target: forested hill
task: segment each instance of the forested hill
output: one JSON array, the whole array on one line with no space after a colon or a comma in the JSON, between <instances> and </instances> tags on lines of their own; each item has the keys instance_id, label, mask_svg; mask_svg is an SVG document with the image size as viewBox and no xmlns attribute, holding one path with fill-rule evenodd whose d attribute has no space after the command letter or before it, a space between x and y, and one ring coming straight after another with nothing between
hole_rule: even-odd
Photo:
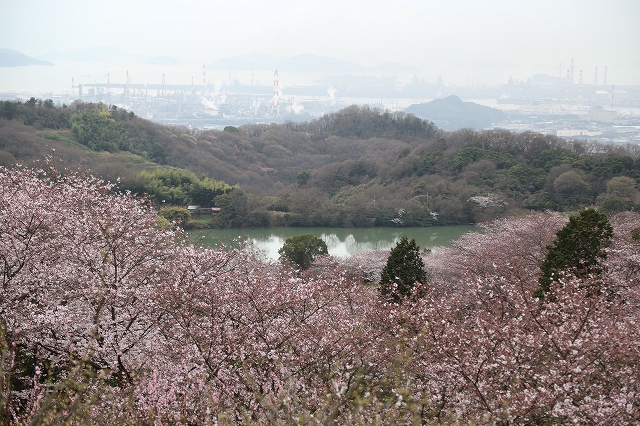
<instances>
[{"instance_id":1,"label":"forested hill","mask_svg":"<svg viewBox=\"0 0 640 426\"><path fill-rule=\"evenodd\" d=\"M78 143L70 146L74 152L81 145L95 152L108 152L113 154L128 152L139 156L146 161L183 168L230 183L245 186L257 186L266 191L270 191L281 184L294 183L300 171L321 166L331 162L371 156L376 153L366 142L372 138L385 140L385 150L392 149L393 141L429 140L439 135L440 131L430 123L410 115L388 113L354 106L307 123L268 124L243 126L239 129L230 127L223 131L198 132L182 127L163 126L140 118L129 112L100 104L74 103L68 107L57 108L49 101L33 100L24 103L0 102L0 117L9 120L2 123L3 150L13 155L21 161L43 158L50 148L42 144L42 138L52 141L59 139ZM66 149L63 154L72 166L78 163L78 156ZM21 134L19 143L10 140ZM102 161L95 165L100 169Z\"/></svg>"},{"instance_id":2,"label":"forested hill","mask_svg":"<svg viewBox=\"0 0 640 426\"><path fill-rule=\"evenodd\" d=\"M471 128L478 129L491 128L493 123L497 123L506 119L507 115L500 110L470 102L463 102L458 96L452 95L441 99L435 99L431 102L420 104L415 104L405 109L405 112L413 114L419 117L431 120L442 129L447 130L455 130L463 128Z\"/></svg>"},{"instance_id":3,"label":"forested hill","mask_svg":"<svg viewBox=\"0 0 640 426\"><path fill-rule=\"evenodd\" d=\"M639 203L636 178L640 176L640 164L632 147L618 148L588 144L527 132L518 134L502 130L477 131L466 129L448 133L413 115L353 106L306 123L249 125L217 131L196 132L185 128L161 126L114 107L76 102L58 109L51 102L32 99L24 103L0 101L0 165L41 159L55 148L55 155L71 167L85 167L113 180L120 175L123 188L153 194L157 198L180 205L196 201L224 208L212 224L216 226L320 225L341 226L417 226L476 222L533 209L571 210L595 203L605 211L632 209ZM158 173L152 186L150 170L170 166L191 171L187 178L179 171ZM238 186L234 190L220 182ZM172 193L171 184L181 187Z\"/></svg>"}]
</instances>

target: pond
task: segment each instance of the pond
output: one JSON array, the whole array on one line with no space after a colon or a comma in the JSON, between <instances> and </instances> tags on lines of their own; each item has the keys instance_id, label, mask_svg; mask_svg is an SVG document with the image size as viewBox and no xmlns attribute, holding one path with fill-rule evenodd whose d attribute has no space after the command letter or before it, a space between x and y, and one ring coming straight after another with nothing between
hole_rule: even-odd
<instances>
[{"instance_id":1,"label":"pond","mask_svg":"<svg viewBox=\"0 0 640 426\"><path fill-rule=\"evenodd\" d=\"M278 252L287 238L301 234L308 233L320 238L327 244L329 254L333 256L350 256L360 252L372 250L388 250L394 247L403 235L410 239L414 239L421 249L431 248L439 246L448 246L451 240L455 240L467 232L482 232L481 228L470 225L459 225L455 226L419 227L340 228L321 227L297 228L289 227L283 228L212 229L187 231L189 242L217 247L221 244L229 245L231 240L238 239L249 242L256 248L264 252L267 258L276 260L279 256Z\"/></svg>"}]
</instances>

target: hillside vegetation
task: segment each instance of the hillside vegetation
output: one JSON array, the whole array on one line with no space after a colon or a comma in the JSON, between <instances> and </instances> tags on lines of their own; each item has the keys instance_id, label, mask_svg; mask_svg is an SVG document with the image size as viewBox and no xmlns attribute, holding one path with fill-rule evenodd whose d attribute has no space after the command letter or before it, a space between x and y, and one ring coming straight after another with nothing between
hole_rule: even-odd
<instances>
[{"instance_id":1,"label":"hillside vegetation","mask_svg":"<svg viewBox=\"0 0 640 426\"><path fill-rule=\"evenodd\" d=\"M318 241L288 241L293 249L279 262L266 262L250 248L218 250L186 244L182 232L162 226L153 207L132 194L112 193L112 187L89 175L69 172L62 176L50 161L41 170L0 168L0 422L4 425L235 425L243 424L374 425L619 425L640 423L640 217L634 213L621 213L607 218L591 209L570 218L551 211L484 223L485 233L468 233L448 247L422 253L405 239L392 251L373 251L346 258L325 257L326 247L317 246L311 264L294 262L295 252ZM559 262L555 252L564 242L587 249ZM558 274L537 298L548 259ZM608 231L595 238L578 237L593 233L592 218ZM365 282L365 276L380 276L381 288ZM594 259L588 254L608 247Z\"/></svg>"},{"instance_id":2,"label":"hillside vegetation","mask_svg":"<svg viewBox=\"0 0 640 426\"><path fill-rule=\"evenodd\" d=\"M529 132L517 133L499 129L480 131L464 129L448 133L413 115L354 106L305 123L264 124L229 127L222 131L200 132L185 128L161 126L114 107L76 102L68 106L54 107L51 101L32 100L25 102L0 102L0 164L7 165L41 160L55 149L55 157L71 167L91 168L98 176L114 181L119 176L121 189L154 194L146 170L171 167L188 170L203 186L211 185L212 193L196 199L190 196L191 186L182 188L183 196L174 198L176 204L193 203L222 207L221 213L211 221L212 226L234 227L257 226L418 226L470 223L521 213L524 209L565 211L593 205L608 213L634 209L640 200L635 181L640 175L637 147L617 147L566 141L556 137Z\"/></svg>"}]
</instances>

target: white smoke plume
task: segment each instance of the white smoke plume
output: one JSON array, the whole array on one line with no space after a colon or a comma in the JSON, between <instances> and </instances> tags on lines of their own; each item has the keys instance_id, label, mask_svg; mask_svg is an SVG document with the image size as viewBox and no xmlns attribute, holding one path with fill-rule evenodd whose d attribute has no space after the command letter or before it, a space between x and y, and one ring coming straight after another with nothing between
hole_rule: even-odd
<instances>
[{"instance_id":1,"label":"white smoke plume","mask_svg":"<svg viewBox=\"0 0 640 426\"><path fill-rule=\"evenodd\" d=\"M217 80L214 86L214 95L218 95L220 92L222 88L222 82Z\"/></svg>"},{"instance_id":2,"label":"white smoke plume","mask_svg":"<svg viewBox=\"0 0 640 426\"><path fill-rule=\"evenodd\" d=\"M291 108L293 110L296 115L301 113L300 112L304 109L304 106L300 104L298 104L295 100Z\"/></svg>"},{"instance_id":3,"label":"white smoke plume","mask_svg":"<svg viewBox=\"0 0 640 426\"><path fill-rule=\"evenodd\" d=\"M335 100L335 95L337 92L337 91L334 87L330 86L329 87L327 90L327 94L328 93L331 100Z\"/></svg>"}]
</instances>

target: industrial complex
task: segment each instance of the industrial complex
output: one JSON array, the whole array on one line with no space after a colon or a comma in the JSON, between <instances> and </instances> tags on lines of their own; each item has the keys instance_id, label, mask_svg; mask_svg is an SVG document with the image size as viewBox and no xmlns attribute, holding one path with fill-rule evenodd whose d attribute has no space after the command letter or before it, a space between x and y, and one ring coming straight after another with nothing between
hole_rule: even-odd
<instances>
[{"instance_id":1,"label":"industrial complex","mask_svg":"<svg viewBox=\"0 0 640 426\"><path fill-rule=\"evenodd\" d=\"M576 138L620 145L629 144L640 144L640 86L616 86L608 82L608 68L604 66L602 72L596 66L592 79L582 70L574 70L573 60L564 74L561 66L557 76L538 74L524 81L510 79L506 84L488 86L475 81L463 86L444 83L440 77L434 84L414 76L408 83L400 83L396 76L372 76L344 74L324 77L306 85L288 85L282 90L279 71L272 70L273 80L266 84L258 84L253 80L244 83L230 77L225 81L211 81L203 64L201 78L193 76L190 84L168 83L163 72L155 82L134 83L127 70L125 81L113 79L108 72L105 81L78 84L72 76L68 89L60 93L0 93L2 99L50 98L57 104L69 104L74 101L102 102L132 111L140 116L163 124L205 129L254 123L294 121L307 121L354 104L364 104L393 111L401 111L413 104L424 103L451 95L500 110L507 114L507 120L492 123L492 127L506 128L515 131L535 131L567 138Z\"/></svg>"}]
</instances>

